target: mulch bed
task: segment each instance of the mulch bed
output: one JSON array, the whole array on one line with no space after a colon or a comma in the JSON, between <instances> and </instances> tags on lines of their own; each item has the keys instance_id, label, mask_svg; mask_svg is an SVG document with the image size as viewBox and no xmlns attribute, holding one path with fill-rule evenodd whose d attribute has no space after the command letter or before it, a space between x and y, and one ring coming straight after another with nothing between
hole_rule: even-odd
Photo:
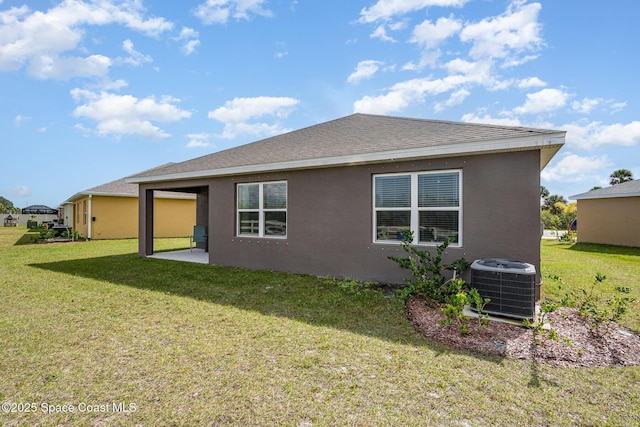
<instances>
[{"instance_id":1,"label":"mulch bed","mask_svg":"<svg viewBox=\"0 0 640 427\"><path fill-rule=\"evenodd\" d=\"M640 366L640 337L637 333L619 325L608 325L607 332L600 336L596 335L587 321L575 308L561 308L547 316L552 328L557 331L558 341L542 338L536 343L532 329L510 324L492 321L482 328L476 318L468 321L469 334L463 335L458 329L456 324L441 326L441 320L446 319L439 306L428 305L426 299L415 297L406 301L407 316L418 332L426 337L456 348L487 355L491 355L523 360L531 360L544 365L575 367Z\"/></svg>"}]
</instances>

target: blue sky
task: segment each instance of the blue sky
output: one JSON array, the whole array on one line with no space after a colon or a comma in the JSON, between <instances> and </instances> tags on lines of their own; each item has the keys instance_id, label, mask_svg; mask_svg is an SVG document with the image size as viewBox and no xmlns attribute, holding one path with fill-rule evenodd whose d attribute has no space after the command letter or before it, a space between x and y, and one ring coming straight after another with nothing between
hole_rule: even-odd
<instances>
[{"instance_id":1,"label":"blue sky","mask_svg":"<svg viewBox=\"0 0 640 427\"><path fill-rule=\"evenodd\" d=\"M169 162L181 161L358 112L433 119L518 125L567 130L566 145L542 173L542 182L552 193L567 197L597 186L607 186L611 172L624 167L640 178L639 26L640 2L625 0L607 3L593 0L348 0L202 0L182 1L106 0L28 1L0 0L0 194L20 207L38 203L55 207L77 192Z\"/></svg>"}]
</instances>

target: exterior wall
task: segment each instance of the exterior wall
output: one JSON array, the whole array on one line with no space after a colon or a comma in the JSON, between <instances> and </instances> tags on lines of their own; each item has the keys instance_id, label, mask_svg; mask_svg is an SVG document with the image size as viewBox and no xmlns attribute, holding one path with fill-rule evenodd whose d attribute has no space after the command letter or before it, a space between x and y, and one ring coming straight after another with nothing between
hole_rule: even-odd
<instances>
[{"instance_id":1,"label":"exterior wall","mask_svg":"<svg viewBox=\"0 0 640 427\"><path fill-rule=\"evenodd\" d=\"M519 152L320 169L314 169L214 178L204 181L209 187L209 241L210 263L224 265L370 280L382 282L399 283L408 273L386 257L390 255L405 255L398 243L373 243L373 174L451 169L462 169L463 201L462 247L448 247L445 256L445 263L464 256L469 262L479 258L504 257L534 264L539 277L540 266L539 169L539 150ZM287 239L236 237L236 183L272 181L287 180L288 186ZM168 183L160 184L141 184L141 193L150 188L167 188ZM173 183L183 187L202 185L202 181ZM144 256L145 248L140 247L140 254Z\"/></svg>"},{"instance_id":2,"label":"exterior wall","mask_svg":"<svg viewBox=\"0 0 640 427\"><path fill-rule=\"evenodd\" d=\"M138 197L132 197L92 196L89 211L89 197L84 197L74 202L74 229L84 236L89 236L89 222L91 222L91 239L105 239L138 238ZM154 233L156 237L186 237L191 234L195 223L195 199L165 199L159 198L154 201L156 205L154 222L155 226ZM86 224L85 221L85 205L86 207Z\"/></svg>"},{"instance_id":3,"label":"exterior wall","mask_svg":"<svg viewBox=\"0 0 640 427\"><path fill-rule=\"evenodd\" d=\"M61 219L65 225L68 225L73 226L73 214L74 210L73 208L73 204L69 203L65 203L62 207L61 212Z\"/></svg>"},{"instance_id":4,"label":"exterior wall","mask_svg":"<svg viewBox=\"0 0 640 427\"><path fill-rule=\"evenodd\" d=\"M587 199L578 200L578 241L583 242L640 247L640 220L638 216L640 209L640 197L619 197L621 198Z\"/></svg>"},{"instance_id":5,"label":"exterior wall","mask_svg":"<svg viewBox=\"0 0 640 427\"><path fill-rule=\"evenodd\" d=\"M116 197L93 196L92 199L90 218L91 224L91 239L108 239L131 238L137 237L137 225L135 221L137 217L138 205L138 200L134 197Z\"/></svg>"},{"instance_id":6,"label":"exterior wall","mask_svg":"<svg viewBox=\"0 0 640 427\"><path fill-rule=\"evenodd\" d=\"M89 222L89 197L85 196L73 202L73 218L72 222L74 230L83 236L88 236Z\"/></svg>"},{"instance_id":7,"label":"exterior wall","mask_svg":"<svg viewBox=\"0 0 640 427\"><path fill-rule=\"evenodd\" d=\"M196 199L171 199L157 198L154 201L155 206L154 233L154 237L187 237L193 234L193 227L196 223ZM138 225L136 221L138 217L138 201L135 197L136 206L136 210L130 221L135 231L134 237L137 237Z\"/></svg>"}]
</instances>

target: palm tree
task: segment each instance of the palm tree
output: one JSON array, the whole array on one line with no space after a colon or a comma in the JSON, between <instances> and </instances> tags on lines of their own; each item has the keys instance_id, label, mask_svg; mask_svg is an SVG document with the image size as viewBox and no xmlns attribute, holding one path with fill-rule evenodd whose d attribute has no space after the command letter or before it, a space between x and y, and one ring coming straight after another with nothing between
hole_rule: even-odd
<instances>
[{"instance_id":1,"label":"palm tree","mask_svg":"<svg viewBox=\"0 0 640 427\"><path fill-rule=\"evenodd\" d=\"M611 179L610 184L613 185L619 184L624 182L633 180L633 174L630 170L626 169L621 169L614 171L610 176Z\"/></svg>"},{"instance_id":2,"label":"palm tree","mask_svg":"<svg viewBox=\"0 0 640 427\"><path fill-rule=\"evenodd\" d=\"M544 199L543 207L542 205L542 210L546 210L550 211L555 214L559 213L558 209L555 206L556 203L560 202L566 206L567 202L564 198L563 196L557 195L551 195Z\"/></svg>"},{"instance_id":3,"label":"palm tree","mask_svg":"<svg viewBox=\"0 0 640 427\"><path fill-rule=\"evenodd\" d=\"M544 186L541 185L540 187L540 191L541 199L546 199L550 194L549 190Z\"/></svg>"}]
</instances>

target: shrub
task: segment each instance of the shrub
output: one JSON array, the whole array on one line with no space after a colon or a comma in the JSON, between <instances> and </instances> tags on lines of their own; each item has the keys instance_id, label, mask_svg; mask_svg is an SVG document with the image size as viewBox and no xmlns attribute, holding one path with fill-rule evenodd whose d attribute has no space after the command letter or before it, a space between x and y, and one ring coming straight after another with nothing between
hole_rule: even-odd
<instances>
[{"instance_id":1,"label":"shrub","mask_svg":"<svg viewBox=\"0 0 640 427\"><path fill-rule=\"evenodd\" d=\"M464 280L456 276L467 270L470 265L464 258L459 258L449 265L442 264L442 254L452 241L448 240L437 246L435 256L427 250L420 250L413 246L413 233L405 231L401 246L410 255L405 258L390 256L389 258L410 271L413 277L412 279L404 279L408 286L399 292L401 297L406 298L415 295L421 295L432 301L443 305L442 311L447 319L441 321L442 326L449 325L455 322L458 326L459 331L464 334L468 334L468 325L469 317L464 314L463 309L469 304L478 310L478 320L482 326L486 325L487 315L483 315L483 310L489 299L483 299L475 288L469 288ZM444 274L446 270L454 272L452 279L447 279Z\"/></svg>"},{"instance_id":2,"label":"shrub","mask_svg":"<svg viewBox=\"0 0 640 427\"><path fill-rule=\"evenodd\" d=\"M467 270L470 265L464 258L460 258L448 265L442 264L442 255L451 242L450 239L436 247L436 254L432 255L428 250L422 250L413 246L413 232L408 231L403 234L401 248L410 255L405 258L391 256L387 258L396 262L402 267L409 270L414 279L403 279L408 287L400 291L402 296L406 298L413 295L422 295L439 303L445 303L448 296L455 293L456 287L445 277L444 271L454 271L454 276Z\"/></svg>"},{"instance_id":3,"label":"shrub","mask_svg":"<svg viewBox=\"0 0 640 427\"><path fill-rule=\"evenodd\" d=\"M577 307L580 314L586 318L595 336L601 337L608 333L615 324L619 322L628 311L629 305L636 300L628 296L632 288L620 286L615 287L616 294L609 298L605 298L601 292L596 293L596 289L599 288L606 279L606 276L597 272L590 288L586 289L582 288L576 291L566 293L558 304L561 306ZM559 282L561 288L564 283L558 276L549 276L553 279Z\"/></svg>"}]
</instances>

